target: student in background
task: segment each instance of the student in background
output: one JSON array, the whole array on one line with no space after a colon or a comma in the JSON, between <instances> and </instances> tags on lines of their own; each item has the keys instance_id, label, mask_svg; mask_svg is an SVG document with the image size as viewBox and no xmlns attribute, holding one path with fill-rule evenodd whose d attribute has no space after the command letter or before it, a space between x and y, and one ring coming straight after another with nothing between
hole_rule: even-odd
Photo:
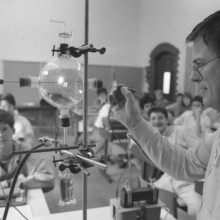
<instances>
[{"instance_id":1,"label":"student in background","mask_svg":"<svg viewBox=\"0 0 220 220\"><path fill-rule=\"evenodd\" d=\"M170 112L174 118L178 117L179 116L183 113L184 109L183 100L183 95L182 93L178 93L176 96L176 98L175 102L166 106L166 110Z\"/></svg>"},{"instance_id":2,"label":"student in background","mask_svg":"<svg viewBox=\"0 0 220 220\"><path fill-rule=\"evenodd\" d=\"M148 95L145 95L140 99L139 104L140 102L140 106L142 113L143 117L147 120L149 119L148 113L150 109L154 106L154 102L152 98Z\"/></svg>"},{"instance_id":3,"label":"student in background","mask_svg":"<svg viewBox=\"0 0 220 220\"><path fill-rule=\"evenodd\" d=\"M173 121L174 125L181 125L183 126L191 132L198 136L198 137L202 137L208 133L212 132L213 124L218 118L218 114L216 110L209 108L205 109L203 104L203 100L201 96L195 96L192 101L192 105L190 110L185 111L185 112Z\"/></svg>"},{"instance_id":4,"label":"student in background","mask_svg":"<svg viewBox=\"0 0 220 220\"><path fill-rule=\"evenodd\" d=\"M14 125L14 119L13 115L8 112L4 110L0 109L0 180L7 184L1 184L7 187L11 186L10 185L10 181L13 177L18 166L18 161L21 161L24 155L12 155L12 151L26 150L30 150L31 146L24 142L19 141L15 141L13 138L14 130L15 132ZM18 179L18 185L22 188L42 188L45 193L53 189L54 185L54 173L52 167L51 169L47 163L41 158L36 154L32 154L27 160L21 171L20 175Z\"/></svg>"},{"instance_id":5,"label":"student in background","mask_svg":"<svg viewBox=\"0 0 220 220\"><path fill-rule=\"evenodd\" d=\"M11 113L13 116L15 120L14 126L15 130L15 134L14 132L13 137L16 141L22 141L30 145L31 146L33 146L35 139L35 137L32 125L31 124L27 118L19 114L17 110L15 109L16 107L16 103L15 99L13 95L9 93L5 93L0 95L0 109L3 109Z\"/></svg>"},{"instance_id":6,"label":"student in background","mask_svg":"<svg viewBox=\"0 0 220 220\"><path fill-rule=\"evenodd\" d=\"M155 106L162 107L167 107L165 106L169 105L169 100L167 99L162 91L162 90L159 89L154 91L155 99Z\"/></svg>"},{"instance_id":7,"label":"student in background","mask_svg":"<svg viewBox=\"0 0 220 220\"><path fill-rule=\"evenodd\" d=\"M102 107L104 105L108 102L108 93L106 88L99 88L101 89L97 89L96 94L97 94L97 98L95 100L94 105L96 108L98 112Z\"/></svg>"},{"instance_id":8,"label":"student in background","mask_svg":"<svg viewBox=\"0 0 220 220\"><path fill-rule=\"evenodd\" d=\"M191 109L192 101L193 98L191 93L187 91L183 93L183 99L182 97L183 101L183 104L184 108L183 112L187 110L190 110Z\"/></svg>"}]
</instances>

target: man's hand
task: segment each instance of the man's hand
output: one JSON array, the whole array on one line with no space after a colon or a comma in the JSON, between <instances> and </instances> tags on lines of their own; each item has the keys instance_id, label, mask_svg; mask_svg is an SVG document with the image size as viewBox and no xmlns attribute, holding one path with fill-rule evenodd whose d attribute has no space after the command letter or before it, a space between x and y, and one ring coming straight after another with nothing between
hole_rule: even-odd
<instances>
[{"instance_id":1,"label":"man's hand","mask_svg":"<svg viewBox=\"0 0 220 220\"><path fill-rule=\"evenodd\" d=\"M140 108L139 110L138 104L130 90L128 88L123 86L121 89L122 95L124 96L125 100L123 100L112 107L112 110L115 117L124 125L130 130L132 130L138 123L142 118L140 112Z\"/></svg>"}]
</instances>

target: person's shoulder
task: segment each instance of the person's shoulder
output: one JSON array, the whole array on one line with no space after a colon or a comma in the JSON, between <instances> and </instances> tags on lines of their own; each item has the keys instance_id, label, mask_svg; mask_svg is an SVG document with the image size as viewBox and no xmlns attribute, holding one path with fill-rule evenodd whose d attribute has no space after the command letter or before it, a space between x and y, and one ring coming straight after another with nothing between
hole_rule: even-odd
<instances>
[{"instance_id":1,"label":"person's shoulder","mask_svg":"<svg viewBox=\"0 0 220 220\"><path fill-rule=\"evenodd\" d=\"M29 119L26 117L18 113L17 115L16 113L17 120L28 123L30 123Z\"/></svg>"},{"instance_id":2,"label":"person's shoulder","mask_svg":"<svg viewBox=\"0 0 220 220\"><path fill-rule=\"evenodd\" d=\"M181 115L181 116L186 117L193 115L193 111L191 110L188 110L184 111Z\"/></svg>"},{"instance_id":3,"label":"person's shoulder","mask_svg":"<svg viewBox=\"0 0 220 220\"><path fill-rule=\"evenodd\" d=\"M106 103L102 106L105 108L109 108L110 106L110 104L108 103Z\"/></svg>"},{"instance_id":4,"label":"person's shoulder","mask_svg":"<svg viewBox=\"0 0 220 220\"><path fill-rule=\"evenodd\" d=\"M16 150L30 150L31 148L32 147L28 144L24 142L20 141L14 141L15 149Z\"/></svg>"},{"instance_id":5,"label":"person's shoulder","mask_svg":"<svg viewBox=\"0 0 220 220\"><path fill-rule=\"evenodd\" d=\"M173 132L178 136L182 136L188 133L188 131L185 126L181 125L174 125L173 128L174 126Z\"/></svg>"},{"instance_id":6,"label":"person's shoulder","mask_svg":"<svg viewBox=\"0 0 220 220\"><path fill-rule=\"evenodd\" d=\"M185 128L185 126L179 125L175 125L174 128L175 131L178 132L183 132L188 129Z\"/></svg>"},{"instance_id":7,"label":"person's shoulder","mask_svg":"<svg viewBox=\"0 0 220 220\"><path fill-rule=\"evenodd\" d=\"M214 115L218 115L218 114L217 110L214 109L210 107L209 107L205 109L204 108L203 113L210 115L208 114Z\"/></svg>"},{"instance_id":8,"label":"person's shoulder","mask_svg":"<svg viewBox=\"0 0 220 220\"><path fill-rule=\"evenodd\" d=\"M183 144L186 149L191 147L193 145L197 146L196 145L199 141L200 143L201 138L197 136L197 135L192 132L191 132L184 126L175 126L175 133L177 137L181 144Z\"/></svg>"},{"instance_id":9,"label":"person's shoulder","mask_svg":"<svg viewBox=\"0 0 220 220\"><path fill-rule=\"evenodd\" d=\"M176 128L174 129L177 134L182 136L187 135L189 135L191 133L185 126L181 125L175 125L174 127Z\"/></svg>"},{"instance_id":10,"label":"person's shoulder","mask_svg":"<svg viewBox=\"0 0 220 220\"><path fill-rule=\"evenodd\" d=\"M103 111L111 109L110 108L110 104L108 103L106 103L101 107L100 111Z\"/></svg>"},{"instance_id":11,"label":"person's shoulder","mask_svg":"<svg viewBox=\"0 0 220 220\"><path fill-rule=\"evenodd\" d=\"M192 110L186 110L188 111L184 111L181 115L176 118L175 117L174 124L178 122L179 124L179 121L184 121L188 120L189 117L193 116L193 114Z\"/></svg>"}]
</instances>

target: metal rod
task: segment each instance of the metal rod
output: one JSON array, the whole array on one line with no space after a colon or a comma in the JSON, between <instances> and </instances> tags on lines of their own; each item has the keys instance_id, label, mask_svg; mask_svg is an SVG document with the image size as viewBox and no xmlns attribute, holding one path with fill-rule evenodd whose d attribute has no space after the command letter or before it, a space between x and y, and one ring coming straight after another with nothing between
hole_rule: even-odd
<instances>
[{"instance_id":1,"label":"metal rod","mask_svg":"<svg viewBox=\"0 0 220 220\"><path fill-rule=\"evenodd\" d=\"M67 146L69 147L60 147L50 148L35 150L28 150L16 151L12 151L12 154L20 154L35 153L47 152L56 151L68 150L73 149L77 149L80 147L76 146L71 147Z\"/></svg>"},{"instance_id":2,"label":"metal rod","mask_svg":"<svg viewBox=\"0 0 220 220\"><path fill-rule=\"evenodd\" d=\"M107 167L106 164L101 163L97 161L84 157L78 154L74 155L84 161L89 163L100 167L105 169Z\"/></svg>"},{"instance_id":3,"label":"metal rod","mask_svg":"<svg viewBox=\"0 0 220 220\"><path fill-rule=\"evenodd\" d=\"M84 130L83 143L84 147L87 147L87 126L88 108L88 53L85 53L84 58L84 101L83 105L84 109L83 114L84 118L83 123L84 121ZM87 220L87 176L83 171L83 220ZM87 45L88 45L88 39L89 21L89 1L87 0L85 0L85 40L84 44Z\"/></svg>"},{"instance_id":4,"label":"metal rod","mask_svg":"<svg viewBox=\"0 0 220 220\"><path fill-rule=\"evenodd\" d=\"M61 150L61 153L64 154L69 157L74 157L74 154L72 152L65 150Z\"/></svg>"}]
</instances>

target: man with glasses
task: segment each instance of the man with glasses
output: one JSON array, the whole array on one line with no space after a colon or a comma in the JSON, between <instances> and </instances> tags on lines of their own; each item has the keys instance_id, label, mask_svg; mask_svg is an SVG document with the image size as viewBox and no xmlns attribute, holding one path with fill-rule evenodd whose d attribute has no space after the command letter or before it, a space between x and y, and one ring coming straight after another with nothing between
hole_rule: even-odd
<instances>
[{"instance_id":1,"label":"man with glasses","mask_svg":"<svg viewBox=\"0 0 220 220\"><path fill-rule=\"evenodd\" d=\"M175 178L179 180L183 180L192 181L201 179L205 179L203 191L203 197L200 208L197 215L197 220L218 220L220 215L220 129L214 133L199 141L192 147L186 150L182 146L170 144L167 139L159 134L147 121L143 119L136 104L135 100L128 88L124 87L120 90L124 96L126 101L122 101L118 103L112 108L116 117L129 129L129 136L134 138L139 144L143 152L162 170ZM220 111L220 58L220 11L217 11L198 24L189 35L186 40L188 42L193 42L193 62L191 66L191 70L190 79L197 83L200 94L203 98L204 105L208 106ZM116 91L113 96L117 95Z\"/></svg>"}]
</instances>

